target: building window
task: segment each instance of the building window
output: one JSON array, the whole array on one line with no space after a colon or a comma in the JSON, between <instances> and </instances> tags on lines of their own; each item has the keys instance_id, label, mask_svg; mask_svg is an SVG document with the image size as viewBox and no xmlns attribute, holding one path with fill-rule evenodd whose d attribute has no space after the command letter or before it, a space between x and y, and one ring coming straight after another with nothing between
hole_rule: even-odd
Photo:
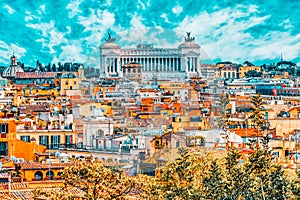
<instances>
[{"instance_id":1,"label":"building window","mask_svg":"<svg viewBox=\"0 0 300 200\"><path fill-rule=\"evenodd\" d=\"M8 133L8 124L2 124L0 125L1 127L1 134L4 133Z\"/></svg>"},{"instance_id":2,"label":"building window","mask_svg":"<svg viewBox=\"0 0 300 200\"><path fill-rule=\"evenodd\" d=\"M1 138L6 138L6 134L8 133L8 124L0 124Z\"/></svg>"},{"instance_id":3,"label":"building window","mask_svg":"<svg viewBox=\"0 0 300 200\"><path fill-rule=\"evenodd\" d=\"M37 171L36 173L35 171L34 178L37 180L43 180L43 173L41 171Z\"/></svg>"},{"instance_id":4,"label":"building window","mask_svg":"<svg viewBox=\"0 0 300 200\"><path fill-rule=\"evenodd\" d=\"M23 135L25 136L21 136L21 140L26 142L30 142L30 136L28 135Z\"/></svg>"},{"instance_id":5,"label":"building window","mask_svg":"<svg viewBox=\"0 0 300 200\"><path fill-rule=\"evenodd\" d=\"M3 156L7 156L8 154L8 143L6 142L0 142L0 155Z\"/></svg>"},{"instance_id":6,"label":"building window","mask_svg":"<svg viewBox=\"0 0 300 200\"><path fill-rule=\"evenodd\" d=\"M51 136L51 148L55 149L59 148L60 142L60 136L58 135L55 135Z\"/></svg>"},{"instance_id":7,"label":"building window","mask_svg":"<svg viewBox=\"0 0 300 200\"><path fill-rule=\"evenodd\" d=\"M49 142L49 136L44 135L40 135L42 136L39 136L39 144L41 145L48 146Z\"/></svg>"},{"instance_id":8,"label":"building window","mask_svg":"<svg viewBox=\"0 0 300 200\"><path fill-rule=\"evenodd\" d=\"M78 84L76 83L78 82L74 81L74 85Z\"/></svg>"},{"instance_id":9,"label":"building window","mask_svg":"<svg viewBox=\"0 0 300 200\"><path fill-rule=\"evenodd\" d=\"M70 148L73 146L71 146L73 143L73 135L66 135L65 138L66 148Z\"/></svg>"},{"instance_id":10,"label":"building window","mask_svg":"<svg viewBox=\"0 0 300 200\"><path fill-rule=\"evenodd\" d=\"M68 85L68 81L66 81L66 85Z\"/></svg>"},{"instance_id":11,"label":"building window","mask_svg":"<svg viewBox=\"0 0 300 200\"><path fill-rule=\"evenodd\" d=\"M90 111L93 111L95 107L96 106L92 105L90 107Z\"/></svg>"}]
</instances>

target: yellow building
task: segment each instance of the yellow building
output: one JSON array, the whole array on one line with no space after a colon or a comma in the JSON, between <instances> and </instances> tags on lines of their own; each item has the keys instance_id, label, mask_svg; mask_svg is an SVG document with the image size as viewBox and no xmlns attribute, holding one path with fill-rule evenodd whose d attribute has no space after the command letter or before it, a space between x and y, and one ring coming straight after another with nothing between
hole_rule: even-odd
<instances>
[{"instance_id":1,"label":"yellow building","mask_svg":"<svg viewBox=\"0 0 300 200\"><path fill-rule=\"evenodd\" d=\"M242 66L240 67L239 68L239 77L241 78L245 77L245 74L249 71L254 71L261 72L261 67L259 66Z\"/></svg>"},{"instance_id":2,"label":"yellow building","mask_svg":"<svg viewBox=\"0 0 300 200\"><path fill-rule=\"evenodd\" d=\"M231 65L225 65L221 68L220 69L221 77L224 79L234 79L238 78L238 72L237 68Z\"/></svg>"},{"instance_id":3,"label":"yellow building","mask_svg":"<svg viewBox=\"0 0 300 200\"><path fill-rule=\"evenodd\" d=\"M39 86L33 85L35 86L32 86L26 87L21 90L18 90L17 95L20 96L58 96L59 94L59 93L58 89L51 88Z\"/></svg>"},{"instance_id":4,"label":"yellow building","mask_svg":"<svg viewBox=\"0 0 300 200\"><path fill-rule=\"evenodd\" d=\"M164 91L169 91L171 93L178 94L178 90L179 92L183 87L184 83L180 82L171 82L167 81L165 82L161 82L163 83L159 86L160 88L166 90Z\"/></svg>"},{"instance_id":5,"label":"yellow building","mask_svg":"<svg viewBox=\"0 0 300 200\"><path fill-rule=\"evenodd\" d=\"M58 82L60 85L60 95L67 95L68 92L71 95L80 95L80 91L81 79L74 73L70 72L62 74L59 78L58 76L55 80L56 85Z\"/></svg>"},{"instance_id":6,"label":"yellow building","mask_svg":"<svg viewBox=\"0 0 300 200\"><path fill-rule=\"evenodd\" d=\"M208 130L210 129L210 125L208 119L209 118L198 116L183 116L179 117L175 117L175 118L172 123L172 131L175 132L185 132L185 130Z\"/></svg>"},{"instance_id":7,"label":"yellow building","mask_svg":"<svg viewBox=\"0 0 300 200\"><path fill-rule=\"evenodd\" d=\"M79 112L80 116L89 117L93 116L95 114L102 112L104 116L113 116L113 112L111 106L105 105L100 104L102 103L90 102L89 103L85 103L80 105L79 110Z\"/></svg>"},{"instance_id":8,"label":"yellow building","mask_svg":"<svg viewBox=\"0 0 300 200\"><path fill-rule=\"evenodd\" d=\"M76 142L75 144L76 138L76 134L74 130L68 129L65 130L59 129L37 130L31 129L18 129L16 134L16 138L25 142L30 143L35 143L41 145L43 145L43 147L47 147L49 149L70 148L75 148Z\"/></svg>"},{"instance_id":9,"label":"yellow building","mask_svg":"<svg viewBox=\"0 0 300 200\"><path fill-rule=\"evenodd\" d=\"M60 175L65 167L71 166L73 164L71 163L54 163L50 164L34 163L22 163L20 164L22 171L23 181L34 181L53 180L58 180L60 179Z\"/></svg>"}]
</instances>

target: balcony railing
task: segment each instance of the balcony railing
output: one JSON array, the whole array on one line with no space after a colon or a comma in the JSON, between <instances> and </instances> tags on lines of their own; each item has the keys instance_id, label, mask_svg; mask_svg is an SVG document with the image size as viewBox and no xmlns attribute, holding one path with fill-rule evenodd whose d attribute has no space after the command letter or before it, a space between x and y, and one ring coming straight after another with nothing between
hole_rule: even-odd
<instances>
[{"instance_id":1,"label":"balcony railing","mask_svg":"<svg viewBox=\"0 0 300 200\"><path fill-rule=\"evenodd\" d=\"M77 149L79 148L77 144L71 143L62 143L58 144L52 144L44 145L44 147L45 145L47 149ZM44 144L40 144L42 145Z\"/></svg>"}]
</instances>

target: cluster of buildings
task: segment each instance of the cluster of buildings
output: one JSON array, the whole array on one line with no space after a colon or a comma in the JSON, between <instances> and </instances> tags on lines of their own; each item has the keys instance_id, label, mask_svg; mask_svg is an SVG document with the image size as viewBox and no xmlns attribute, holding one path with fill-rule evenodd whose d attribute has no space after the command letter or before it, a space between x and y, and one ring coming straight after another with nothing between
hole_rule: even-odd
<instances>
[{"instance_id":1,"label":"cluster of buildings","mask_svg":"<svg viewBox=\"0 0 300 200\"><path fill-rule=\"evenodd\" d=\"M179 147L223 149L229 145L239 148L242 154L249 152L246 143L252 138L261 137L265 134L269 135L274 160L293 167L297 165L299 143L300 101L299 96L300 82L298 67L292 63L281 60L271 66L256 66L248 62L240 65L229 62L223 62L215 64L200 64L200 46L195 43L195 38L188 33L183 43L176 48L157 48L149 44L139 44L136 48L126 49L121 48L110 34L100 48L100 75L95 78L89 78L83 65L78 63L68 63L58 70L55 65L47 70L42 70L38 67L33 70L26 69L18 63L15 54L10 59L10 65L3 67L0 80L0 132L0 167L5 175L0 175L0 181L5 183L16 169L15 163L21 168L21 188L29 189L30 182L41 182L51 180L58 180L62 169L72 164L71 159L98 159L108 164L113 164L124 167L129 175L139 173L154 174L155 168L165 163ZM249 117L251 110L250 97L260 93L265 102L266 130L257 134ZM221 129L218 124L221 117L220 98L221 94L227 96L229 103L226 108L232 122L226 131Z\"/></svg>"}]
</instances>

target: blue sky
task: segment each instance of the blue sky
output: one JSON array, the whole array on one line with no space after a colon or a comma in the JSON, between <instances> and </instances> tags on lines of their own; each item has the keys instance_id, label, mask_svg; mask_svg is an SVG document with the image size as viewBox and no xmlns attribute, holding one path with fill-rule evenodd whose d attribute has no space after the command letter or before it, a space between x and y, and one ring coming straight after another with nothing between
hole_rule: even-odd
<instances>
[{"instance_id":1,"label":"blue sky","mask_svg":"<svg viewBox=\"0 0 300 200\"><path fill-rule=\"evenodd\" d=\"M181 1L159 0L76 0L72 1L62 0L43 0L39 1L33 0L1 0L0 5L0 65L8 65L10 56L14 50L20 61L24 62L26 66L34 66L37 60L45 64L50 63L73 61L83 63L94 66L98 66L98 47L104 41L107 31L111 31L116 38L118 43L124 46L134 46L139 42L152 43L158 47L175 47L183 42L185 31L191 31L197 42L202 48L202 62L230 61L240 63L248 60L256 64L275 62L279 60L281 51L285 60L292 61L300 65L300 4L298 0L250 0L246 1L228 0L187 0Z\"/></svg>"}]
</instances>

